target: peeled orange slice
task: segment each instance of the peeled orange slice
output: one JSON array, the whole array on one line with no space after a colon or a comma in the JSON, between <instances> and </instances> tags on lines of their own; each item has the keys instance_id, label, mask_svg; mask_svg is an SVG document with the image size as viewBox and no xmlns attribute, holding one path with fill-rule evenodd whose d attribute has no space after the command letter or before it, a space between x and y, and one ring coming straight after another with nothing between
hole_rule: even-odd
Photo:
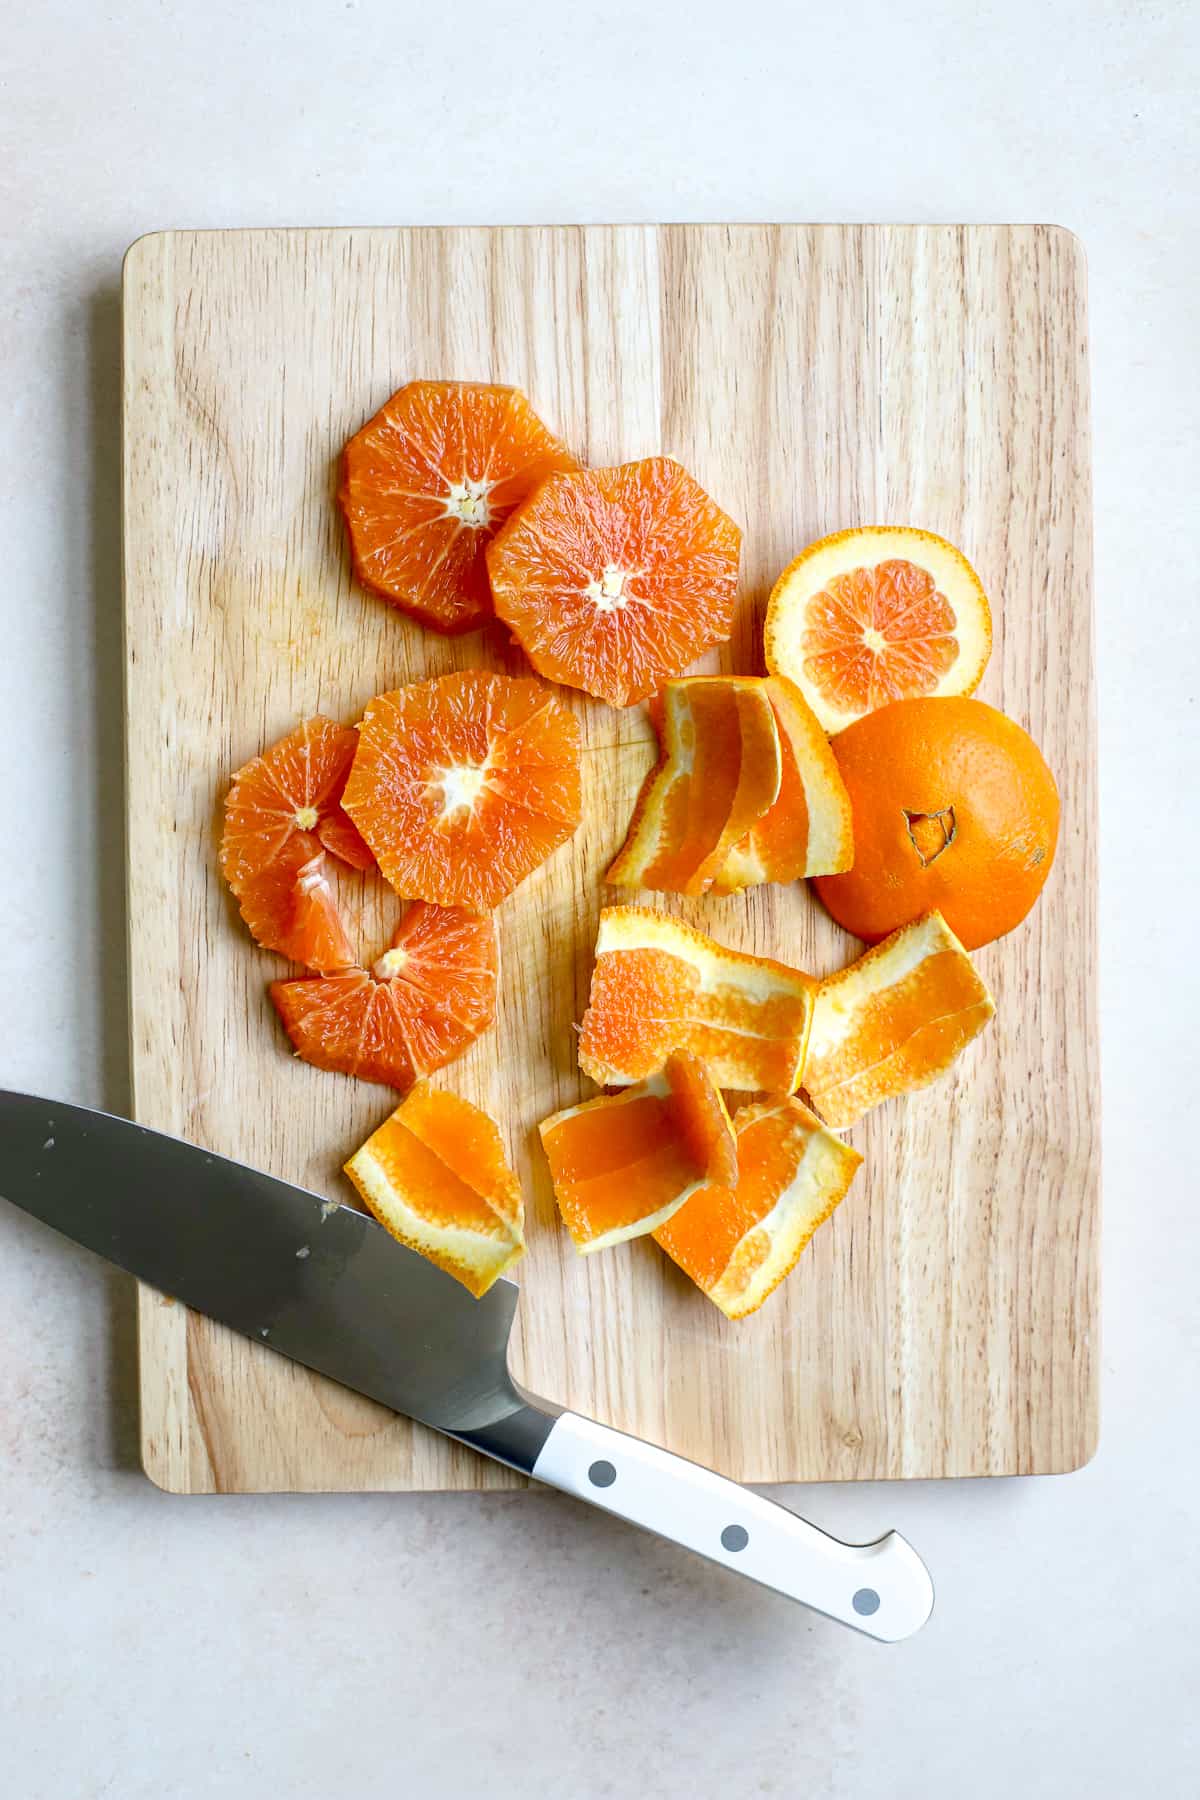
<instances>
[{"instance_id":1,"label":"peeled orange slice","mask_svg":"<svg viewBox=\"0 0 1200 1800\"><path fill-rule=\"evenodd\" d=\"M499 1129L489 1115L459 1097L421 1082L346 1164L345 1170L373 1215L399 1241L444 1269L478 1298L524 1253L523 1202L519 1182L508 1162Z\"/></svg>"},{"instance_id":2,"label":"peeled orange slice","mask_svg":"<svg viewBox=\"0 0 1200 1800\"><path fill-rule=\"evenodd\" d=\"M573 716L543 683L468 669L377 696L367 707L343 803L390 883L402 896L420 897L440 905L492 908L573 833L580 819L579 727Z\"/></svg>"},{"instance_id":3,"label":"peeled orange slice","mask_svg":"<svg viewBox=\"0 0 1200 1800\"><path fill-rule=\"evenodd\" d=\"M587 1254L658 1229L693 1193L710 1181L735 1182L738 1175L733 1133L723 1100L700 1062L686 1055L669 1056L662 1070L615 1096L601 1096L553 1115L539 1126L559 1208L577 1249Z\"/></svg>"},{"instance_id":4,"label":"peeled orange slice","mask_svg":"<svg viewBox=\"0 0 1200 1800\"><path fill-rule=\"evenodd\" d=\"M278 981L269 992L297 1054L312 1065L403 1089L457 1057L491 1024L495 1016L498 960L495 926L490 917L463 910L418 903L408 909L390 946L369 971L356 967L325 976Z\"/></svg>"},{"instance_id":5,"label":"peeled orange slice","mask_svg":"<svg viewBox=\"0 0 1200 1800\"><path fill-rule=\"evenodd\" d=\"M845 1196L862 1157L832 1134L796 1099L777 1097L743 1107L733 1116L738 1168L736 1184L704 1186L654 1232L655 1240L729 1319L739 1319L758 1309L792 1269L814 1233Z\"/></svg>"},{"instance_id":6,"label":"peeled orange slice","mask_svg":"<svg viewBox=\"0 0 1200 1800\"><path fill-rule=\"evenodd\" d=\"M802 1086L825 1123L837 1127L849 1126L880 1101L927 1086L944 1072L993 1015L995 1004L970 959L939 913L931 911L892 934L847 968L819 984Z\"/></svg>"},{"instance_id":7,"label":"peeled orange slice","mask_svg":"<svg viewBox=\"0 0 1200 1800\"><path fill-rule=\"evenodd\" d=\"M257 942L311 968L327 971L354 961L325 872L324 850L359 869L370 864L370 853L341 807L341 798L358 741L356 731L319 716L305 722L235 773L226 801L219 865Z\"/></svg>"},{"instance_id":8,"label":"peeled orange slice","mask_svg":"<svg viewBox=\"0 0 1200 1800\"><path fill-rule=\"evenodd\" d=\"M785 883L809 876L830 874L848 869L853 861L854 845L850 798L831 747L814 713L795 684L782 676L770 676L760 684L772 707L780 749L780 785L775 802L727 852L713 883L713 892L727 895L761 883Z\"/></svg>"},{"instance_id":9,"label":"peeled orange slice","mask_svg":"<svg viewBox=\"0 0 1200 1800\"><path fill-rule=\"evenodd\" d=\"M618 1086L642 1080L656 1071L672 1051L684 1050L700 1058L721 1088L787 1092L797 1086L803 1067L817 982L807 974L778 962L733 951L671 916L639 907L615 907L602 910L589 1001L579 1040L579 1065L600 1084Z\"/></svg>"},{"instance_id":10,"label":"peeled orange slice","mask_svg":"<svg viewBox=\"0 0 1200 1800\"><path fill-rule=\"evenodd\" d=\"M493 611L485 561L485 547L509 513L550 472L578 468L576 460L535 414L523 394L510 387L450 381L414 381L399 390L346 446L338 498L347 522L355 571L362 584L430 627L449 634L470 631L485 623Z\"/></svg>"},{"instance_id":11,"label":"peeled orange slice","mask_svg":"<svg viewBox=\"0 0 1200 1800\"><path fill-rule=\"evenodd\" d=\"M833 733L889 701L925 695L971 694L983 675L991 650L991 611L977 574L958 549L935 534L907 527L869 527L835 533L810 546L782 572L770 596L763 635L768 671L787 676L798 685L826 732Z\"/></svg>"},{"instance_id":12,"label":"peeled orange slice","mask_svg":"<svg viewBox=\"0 0 1200 1800\"><path fill-rule=\"evenodd\" d=\"M622 707L644 699L731 633L742 532L686 471L672 459L659 457L615 467L549 477L509 520L489 547L487 559L496 609L541 675Z\"/></svg>"},{"instance_id":13,"label":"peeled orange slice","mask_svg":"<svg viewBox=\"0 0 1200 1800\"><path fill-rule=\"evenodd\" d=\"M604 877L608 884L698 894L709 888L732 850L775 803L780 790L781 764L780 737L765 684L752 678L698 677L667 682L661 692L661 761L645 780L623 848Z\"/></svg>"}]
</instances>

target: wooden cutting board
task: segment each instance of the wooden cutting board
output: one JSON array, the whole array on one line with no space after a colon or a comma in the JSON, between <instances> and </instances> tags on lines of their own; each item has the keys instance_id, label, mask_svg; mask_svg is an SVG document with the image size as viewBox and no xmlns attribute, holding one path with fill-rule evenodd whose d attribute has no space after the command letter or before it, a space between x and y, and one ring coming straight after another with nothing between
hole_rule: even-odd
<instances>
[{"instance_id":1,"label":"wooden cutting board","mask_svg":"<svg viewBox=\"0 0 1200 1800\"><path fill-rule=\"evenodd\" d=\"M652 751L645 717L571 697L585 731L586 824L498 913L506 975L497 1026L442 1078L501 1119L526 1187L530 1240L513 1351L516 1374L536 1392L755 1482L1069 1471L1089 1458L1097 1437L1098 1090L1095 1003L1095 803L1088 388L1083 255L1071 235L1055 229L740 226L160 233L137 242L125 263L125 523L132 1042L138 1118L346 1201L339 1165L391 1108L387 1090L312 1070L290 1057L266 993L284 965L249 941L216 873L219 807L233 769L315 710L353 721L374 691L472 663L519 672L522 660L497 637L439 640L353 585L333 494L339 448L396 386L419 374L512 382L590 463L673 452L745 527L741 615L721 667L757 670L763 603L778 569L817 535L858 523L910 523L944 534L967 550L994 602L997 643L980 694L1030 727L1060 778L1065 826L1044 902L1017 933L978 955L998 1005L996 1023L935 1089L880 1109L852 1133L867 1162L849 1197L760 1315L729 1325L646 1240L581 1260L560 1231L534 1135L537 1120L581 1095L572 1030L585 1004L601 883ZM509 1474L145 1290L140 1295L142 1430L146 1471L173 1491L470 1488L511 1486ZM857 952L802 886L677 905L724 942L828 973ZM343 893L370 955L391 931L400 903L360 876Z\"/></svg>"}]
</instances>

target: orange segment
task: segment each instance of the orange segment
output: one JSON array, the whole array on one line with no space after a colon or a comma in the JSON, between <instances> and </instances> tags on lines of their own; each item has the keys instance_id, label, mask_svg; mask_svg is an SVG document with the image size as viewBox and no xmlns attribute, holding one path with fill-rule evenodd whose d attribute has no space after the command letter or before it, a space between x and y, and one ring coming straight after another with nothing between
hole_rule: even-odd
<instances>
[{"instance_id":1,"label":"orange segment","mask_svg":"<svg viewBox=\"0 0 1200 1800\"><path fill-rule=\"evenodd\" d=\"M979 683L991 651L991 610L977 575L962 553L940 536L908 527L869 527L835 533L810 546L783 571L770 596L763 635L768 671L787 676L799 686L826 732L837 732L861 716L891 701L922 695L969 695Z\"/></svg>"},{"instance_id":2,"label":"orange segment","mask_svg":"<svg viewBox=\"0 0 1200 1800\"><path fill-rule=\"evenodd\" d=\"M781 775L781 751L774 713L763 683L752 678L699 677L667 682L661 692L661 760L643 785L624 846L607 872L606 881L613 885L698 894L708 889L734 847L778 799Z\"/></svg>"},{"instance_id":3,"label":"orange segment","mask_svg":"<svg viewBox=\"0 0 1200 1800\"><path fill-rule=\"evenodd\" d=\"M731 1320L757 1310L792 1269L814 1233L844 1197L863 1158L822 1126L795 1098L775 1097L743 1107L734 1116L738 1172L736 1184L712 1184L699 1191L653 1234L662 1248Z\"/></svg>"},{"instance_id":4,"label":"orange segment","mask_svg":"<svg viewBox=\"0 0 1200 1800\"><path fill-rule=\"evenodd\" d=\"M670 1056L662 1070L616 1096L603 1096L555 1114L539 1126L559 1208L577 1249L587 1254L655 1230L700 1187L711 1181L737 1181L737 1167L733 1133L721 1096L699 1062L687 1055Z\"/></svg>"},{"instance_id":5,"label":"orange segment","mask_svg":"<svg viewBox=\"0 0 1200 1800\"><path fill-rule=\"evenodd\" d=\"M339 804L357 745L357 733L320 715L303 723L237 772L227 795L219 864L253 936L260 944L319 971L344 966L353 959L327 883L323 883L322 849L360 868L363 845Z\"/></svg>"},{"instance_id":6,"label":"orange segment","mask_svg":"<svg viewBox=\"0 0 1200 1800\"><path fill-rule=\"evenodd\" d=\"M568 709L540 682L469 670L422 682L375 698L368 707L358 735L358 748L345 793L345 806L396 891L444 905L492 908L576 830L580 817L579 727Z\"/></svg>"},{"instance_id":7,"label":"orange segment","mask_svg":"<svg viewBox=\"0 0 1200 1800\"><path fill-rule=\"evenodd\" d=\"M650 1076L673 1050L684 1050L702 1059L719 1087L745 1090L788 1091L796 1086L802 1070L817 983L811 976L777 962L732 951L673 917L638 907L615 907L602 910L588 1007L581 1026L579 1061L584 1072L604 1085L624 1085Z\"/></svg>"},{"instance_id":8,"label":"orange segment","mask_svg":"<svg viewBox=\"0 0 1200 1800\"><path fill-rule=\"evenodd\" d=\"M523 1204L519 1181L508 1163L499 1129L489 1115L460 1098L421 1082L346 1164L345 1170L373 1215L394 1237L458 1279L477 1299L524 1253Z\"/></svg>"},{"instance_id":9,"label":"orange segment","mask_svg":"<svg viewBox=\"0 0 1200 1800\"><path fill-rule=\"evenodd\" d=\"M403 1089L460 1055L494 1020L499 959L494 924L489 916L419 902L408 909L389 948L369 972L357 967L336 974L275 982L269 992L298 1056L312 1065Z\"/></svg>"},{"instance_id":10,"label":"orange segment","mask_svg":"<svg viewBox=\"0 0 1200 1800\"><path fill-rule=\"evenodd\" d=\"M415 381L400 389L346 446L339 500L347 522L355 571L362 584L432 628L452 634L484 625L493 611L485 561L486 546L508 515L549 473L578 468L576 460L535 414L523 394L510 387L447 381Z\"/></svg>"},{"instance_id":11,"label":"orange segment","mask_svg":"<svg viewBox=\"0 0 1200 1800\"><path fill-rule=\"evenodd\" d=\"M891 1097L925 1087L942 1074L995 1013L994 1002L967 955L939 913L931 912L902 928L844 970L820 983L802 1084L817 1113L832 1127L850 1126L872 1107Z\"/></svg>"},{"instance_id":12,"label":"orange segment","mask_svg":"<svg viewBox=\"0 0 1200 1800\"><path fill-rule=\"evenodd\" d=\"M681 674L702 652L730 636L742 533L678 462L659 456L617 467L555 476L546 480L500 531L487 552L496 614L508 624L537 671L555 681L582 689L619 707L647 698L664 680Z\"/></svg>"}]
</instances>

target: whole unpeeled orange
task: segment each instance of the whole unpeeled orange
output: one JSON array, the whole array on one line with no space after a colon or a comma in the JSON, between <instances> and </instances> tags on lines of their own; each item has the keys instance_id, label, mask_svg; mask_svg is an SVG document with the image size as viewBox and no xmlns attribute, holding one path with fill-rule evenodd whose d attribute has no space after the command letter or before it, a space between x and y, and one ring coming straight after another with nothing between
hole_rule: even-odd
<instances>
[{"instance_id":1,"label":"whole unpeeled orange","mask_svg":"<svg viewBox=\"0 0 1200 1800\"><path fill-rule=\"evenodd\" d=\"M854 832L853 868L815 881L820 897L838 924L871 943L928 911L938 910L966 949L973 949L1008 933L1025 918L1039 896L1054 860L1059 824L1059 799L1054 777L1030 735L1006 715L971 697L933 697L896 701L866 715L833 738L831 746L850 797Z\"/></svg>"}]
</instances>

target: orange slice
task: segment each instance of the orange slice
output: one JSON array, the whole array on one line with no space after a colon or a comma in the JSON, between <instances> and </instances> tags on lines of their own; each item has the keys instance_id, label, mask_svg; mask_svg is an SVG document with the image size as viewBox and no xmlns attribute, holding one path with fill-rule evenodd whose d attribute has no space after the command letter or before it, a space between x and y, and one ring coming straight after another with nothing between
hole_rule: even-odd
<instances>
[{"instance_id":1,"label":"orange slice","mask_svg":"<svg viewBox=\"0 0 1200 1800\"><path fill-rule=\"evenodd\" d=\"M728 851L713 883L713 892L726 895L765 882L786 883L805 877L840 872L852 866L854 845L850 799L835 757L814 713L795 684L782 676L771 676L761 683L773 710L780 748L780 783L776 801Z\"/></svg>"},{"instance_id":2,"label":"orange slice","mask_svg":"<svg viewBox=\"0 0 1200 1800\"><path fill-rule=\"evenodd\" d=\"M589 1001L579 1040L579 1065L600 1084L621 1086L649 1077L673 1050L684 1050L702 1059L720 1088L789 1092L800 1080L818 983L811 976L780 963L730 950L674 917L639 907L615 907L602 910Z\"/></svg>"},{"instance_id":3,"label":"orange slice","mask_svg":"<svg viewBox=\"0 0 1200 1800\"><path fill-rule=\"evenodd\" d=\"M659 457L615 467L549 477L512 517L488 549L488 566L496 608L540 674L622 707L644 699L731 633L741 540L741 531L676 461Z\"/></svg>"},{"instance_id":4,"label":"orange slice","mask_svg":"<svg viewBox=\"0 0 1200 1800\"><path fill-rule=\"evenodd\" d=\"M397 1239L450 1274L478 1298L524 1253L523 1202L519 1181L508 1162L499 1129L489 1115L459 1097L421 1082L344 1166L370 1212Z\"/></svg>"},{"instance_id":5,"label":"orange slice","mask_svg":"<svg viewBox=\"0 0 1200 1800\"><path fill-rule=\"evenodd\" d=\"M495 1015L499 955L492 918L463 910L418 903L408 909L389 948L369 972L357 967L330 975L279 981L269 991L297 1054L312 1065L402 1089L456 1058L492 1023Z\"/></svg>"},{"instance_id":6,"label":"orange slice","mask_svg":"<svg viewBox=\"0 0 1200 1800\"><path fill-rule=\"evenodd\" d=\"M831 1133L796 1099L774 1096L767 1101L742 1107L734 1116L738 1171L736 1185L709 1185L696 1193L654 1232L655 1240L729 1319L739 1319L758 1309L795 1265L816 1230L842 1201L863 1158Z\"/></svg>"},{"instance_id":7,"label":"orange slice","mask_svg":"<svg viewBox=\"0 0 1200 1800\"><path fill-rule=\"evenodd\" d=\"M764 631L767 670L789 677L800 687L824 729L833 734L888 701L925 695L963 695L975 691L992 650L990 608L978 576L961 552L941 537L908 527L869 527L835 533L810 546L782 572L770 596Z\"/></svg>"},{"instance_id":8,"label":"orange slice","mask_svg":"<svg viewBox=\"0 0 1200 1800\"><path fill-rule=\"evenodd\" d=\"M942 1074L993 1015L995 1004L970 959L939 913L931 911L900 929L841 972L820 982L802 1084L813 1106L828 1125L849 1126L880 1101L927 1086Z\"/></svg>"},{"instance_id":9,"label":"orange slice","mask_svg":"<svg viewBox=\"0 0 1200 1800\"><path fill-rule=\"evenodd\" d=\"M587 1254L650 1232L662 1225L697 1189L712 1181L735 1182L737 1167L732 1128L723 1101L701 1063L686 1055L670 1056L662 1070L615 1096L603 1096L558 1112L539 1126L559 1208L578 1251Z\"/></svg>"},{"instance_id":10,"label":"orange slice","mask_svg":"<svg viewBox=\"0 0 1200 1800\"><path fill-rule=\"evenodd\" d=\"M540 682L469 670L425 681L375 698L367 707L343 804L399 894L481 909L493 907L575 831L581 815L578 724L564 705Z\"/></svg>"},{"instance_id":11,"label":"orange slice","mask_svg":"<svg viewBox=\"0 0 1200 1800\"><path fill-rule=\"evenodd\" d=\"M510 387L447 381L415 381L400 389L346 446L338 498L347 522L355 571L362 584L425 624L447 634L477 629L493 615L485 558L486 546L511 511L551 472L578 468L575 458L536 416L522 392Z\"/></svg>"},{"instance_id":12,"label":"orange slice","mask_svg":"<svg viewBox=\"0 0 1200 1800\"><path fill-rule=\"evenodd\" d=\"M635 808L626 842L605 876L608 884L698 894L710 887L733 848L777 801L781 776L780 738L765 684L752 678L698 677L667 682L661 692L661 760L647 778Z\"/></svg>"},{"instance_id":13,"label":"orange slice","mask_svg":"<svg viewBox=\"0 0 1200 1800\"><path fill-rule=\"evenodd\" d=\"M325 874L323 850L358 868L368 866L372 856L341 807L341 798L358 741L355 731L319 715L305 722L235 773L226 801L219 865L257 942L313 969L326 970L347 966L354 959Z\"/></svg>"}]
</instances>

